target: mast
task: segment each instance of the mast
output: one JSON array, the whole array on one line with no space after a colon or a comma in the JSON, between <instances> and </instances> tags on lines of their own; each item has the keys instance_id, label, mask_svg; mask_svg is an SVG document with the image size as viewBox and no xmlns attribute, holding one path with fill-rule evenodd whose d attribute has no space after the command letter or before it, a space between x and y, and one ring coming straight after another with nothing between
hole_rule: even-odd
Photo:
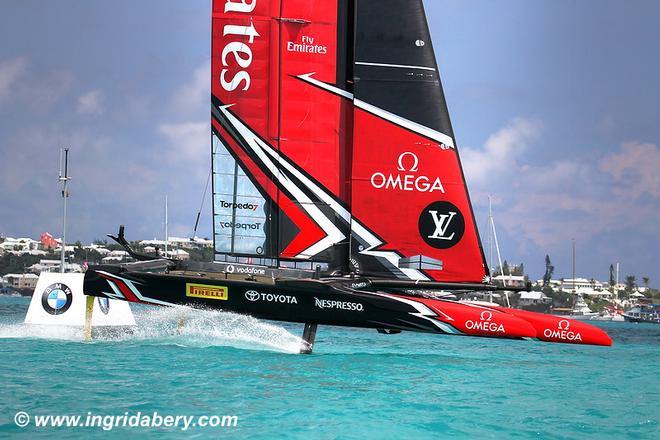
<instances>
[{"instance_id":1,"label":"mast","mask_svg":"<svg viewBox=\"0 0 660 440\"><path fill-rule=\"evenodd\" d=\"M164 225L165 233L165 249L164 249L166 258L168 255L168 197L169 196L165 195L165 211L164 215L165 219Z\"/></svg>"},{"instance_id":2,"label":"mast","mask_svg":"<svg viewBox=\"0 0 660 440\"><path fill-rule=\"evenodd\" d=\"M489 223L488 227L489 237L494 242L498 260L499 265L501 273L503 277L503 286L506 287L506 279L504 276L504 270L500 250L496 230L492 213L492 200L489 194ZM492 243L493 242L489 243L490 249L489 248L490 256L490 265L492 268ZM507 298L508 301L508 295Z\"/></svg>"},{"instance_id":3,"label":"mast","mask_svg":"<svg viewBox=\"0 0 660 440\"><path fill-rule=\"evenodd\" d=\"M491 200L490 194L489 197L489 223L490 221L489 230L490 233L492 230L492 235L494 239L498 260L501 271L503 278L503 287L507 287L506 280L504 276L504 270L498 241L494 222L492 214L492 209L490 204ZM507 303L507 307L510 307L509 297L508 296L508 292L505 292L505 295ZM492 249L491 252L492 255Z\"/></svg>"},{"instance_id":4,"label":"mast","mask_svg":"<svg viewBox=\"0 0 660 440\"><path fill-rule=\"evenodd\" d=\"M618 286L619 280L619 262L617 262L616 265L616 283Z\"/></svg>"},{"instance_id":5,"label":"mast","mask_svg":"<svg viewBox=\"0 0 660 440\"><path fill-rule=\"evenodd\" d=\"M616 265L616 284L614 285L618 286L619 282L619 262L617 262ZM618 299L618 289L616 286L614 290L615 290L617 299Z\"/></svg>"},{"instance_id":6,"label":"mast","mask_svg":"<svg viewBox=\"0 0 660 440\"><path fill-rule=\"evenodd\" d=\"M491 223L493 225L492 205L492 196L489 194L488 198L489 204L488 226L487 227L488 235L489 257L489 267L492 268L493 266L493 235Z\"/></svg>"},{"instance_id":7,"label":"mast","mask_svg":"<svg viewBox=\"0 0 660 440\"><path fill-rule=\"evenodd\" d=\"M66 225L67 217L67 198L70 196L67 190L68 182L71 179L68 175L68 155L69 149L65 148L60 150L60 165L59 180L63 185L62 193L63 201L63 221L61 250L60 273L64 273L65 271Z\"/></svg>"},{"instance_id":8,"label":"mast","mask_svg":"<svg viewBox=\"0 0 660 440\"><path fill-rule=\"evenodd\" d=\"M577 294L576 279L576 261L575 242L575 238L572 238L572 267L573 287L573 292Z\"/></svg>"}]
</instances>

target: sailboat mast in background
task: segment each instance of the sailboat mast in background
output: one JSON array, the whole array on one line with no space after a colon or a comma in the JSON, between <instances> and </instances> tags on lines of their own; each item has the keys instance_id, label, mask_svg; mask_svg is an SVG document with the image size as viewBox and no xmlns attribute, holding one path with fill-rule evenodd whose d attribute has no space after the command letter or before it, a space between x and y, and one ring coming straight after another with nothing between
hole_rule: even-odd
<instances>
[{"instance_id":1,"label":"sailboat mast in background","mask_svg":"<svg viewBox=\"0 0 660 440\"><path fill-rule=\"evenodd\" d=\"M68 174L68 158L69 148L64 148L60 150L60 163L59 180L63 185L62 193L63 201L63 221L61 251L60 273L65 273L66 233L67 209L67 198L70 196L67 190L68 182L71 179Z\"/></svg>"},{"instance_id":2,"label":"sailboat mast in background","mask_svg":"<svg viewBox=\"0 0 660 440\"><path fill-rule=\"evenodd\" d=\"M168 197L169 196L165 195L165 213L164 217L165 223L164 221L165 245L164 251L166 258L168 255Z\"/></svg>"}]
</instances>

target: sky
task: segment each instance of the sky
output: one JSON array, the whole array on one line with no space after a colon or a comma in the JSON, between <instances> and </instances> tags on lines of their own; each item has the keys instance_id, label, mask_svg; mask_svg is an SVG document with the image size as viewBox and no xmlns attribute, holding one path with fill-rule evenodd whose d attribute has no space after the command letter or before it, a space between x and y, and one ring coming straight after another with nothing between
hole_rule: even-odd
<instances>
[{"instance_id":1,"label":"sky","mask_svg":"<svg viewBox=\"0 0 660 440\"><path fill-rule=\"evenodd\" d=\"M543 276L545 254L550 255L557 278L572 276L571 240L575 237L577 275L607 281L611 263L620 262L621 276L650 277L652 286L660 286L660 79L660 2L653 0L618 1L606 0L498 0L428 0L424 1L457 141L482 238L486 238L488 195L492 196L494 217L503 259L513 263L523 262L532 280ZM0 235L36 237L45 231L61 237L62 204L58 179L60 147L71 148L68 241L101 239L125 223L128 239L163 237L164 197L169 196L169 235L190 236L203 199L204 205L198 235L211 237L210 193L203 197L209 166L210 0L57 0L0 1Z\"/></svg>"}]
</instances>

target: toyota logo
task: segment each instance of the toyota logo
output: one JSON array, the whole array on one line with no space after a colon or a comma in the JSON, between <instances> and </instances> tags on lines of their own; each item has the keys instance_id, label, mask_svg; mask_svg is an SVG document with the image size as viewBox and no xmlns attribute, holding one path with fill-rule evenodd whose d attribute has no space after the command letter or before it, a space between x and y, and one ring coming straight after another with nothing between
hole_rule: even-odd
<instances>
[{"instance_id":1,"label":"toyota logo","mask_svg":"<svg viewBox=\"0 0 660 440\"><path fill-rule=\"evenodd\" d=\"M248 300L253 302L258 300L260 297L260 296L259 292L252 290L250 290L245 292L245 296Z\"/></svg>"}]
</instances>

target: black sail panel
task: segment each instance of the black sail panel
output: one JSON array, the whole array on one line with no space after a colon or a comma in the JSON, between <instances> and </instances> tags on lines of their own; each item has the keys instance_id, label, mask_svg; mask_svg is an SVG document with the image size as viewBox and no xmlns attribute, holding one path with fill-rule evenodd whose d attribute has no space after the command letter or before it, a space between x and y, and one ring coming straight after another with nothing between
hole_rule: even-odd
<instances>
[{"instance_id":1,"label":"black sail panel","mask_svg":"<svg viewBox=\"0 0 660 440\"><path fill-rule=\"evenodd\" d=\"M453 138L453 132L442 87L429 29L427 23L422 0L358 0L357 5L357 17L355 37L355 97L375 106L412 121L445 134Z\"/></svg>"}]
</instances>

